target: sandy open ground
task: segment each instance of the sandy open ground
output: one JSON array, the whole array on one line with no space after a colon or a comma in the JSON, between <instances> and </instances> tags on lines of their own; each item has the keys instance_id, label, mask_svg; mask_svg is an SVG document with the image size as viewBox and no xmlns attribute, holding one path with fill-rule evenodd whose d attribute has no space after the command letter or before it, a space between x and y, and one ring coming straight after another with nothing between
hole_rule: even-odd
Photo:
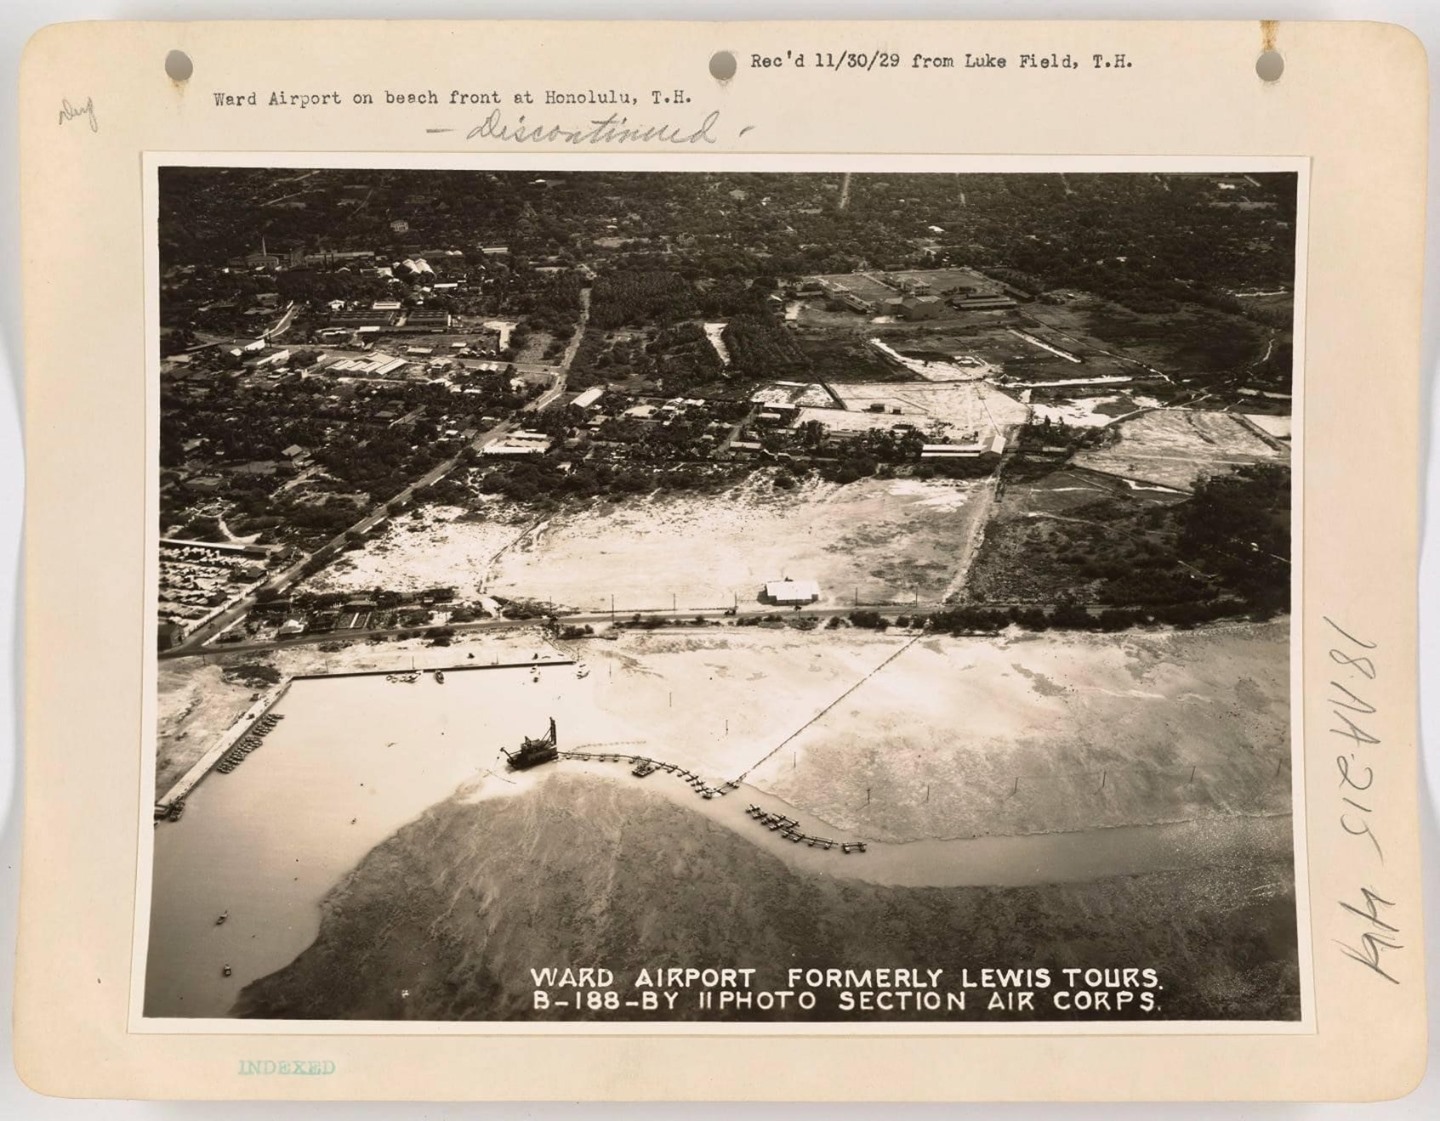
<instances>
[{"instance_id":1,"label":"sandy open ground","mask_svg":"<svg viewBox=\"0 0 1440 1121\"><path fill-rule=\"evenodd\" d=\"M1146 413L1117 423L1121 438L1115 446L1083 451L1074 457L1075 464L1097 471L1188 490L1203 476L1224 472L1237 466L1287 458L1286 451L1267 442L1234 413L1168 408Z\"/></svg>"},{"instance_id":2,"label":"sandy open ground","mask_svg":"<svg viewBox=\"0 0 1440 1121\"><path fill-rule=\"evenodd\" d=\"M557 715L563 749L636 753L688 766L714 783L742 776L824 823L876 840L999 835L1184 820L1211 815L1289 812L1288 623L1107 636L1059 633L972 638L711 625L557 644L587 664L588 675L565 686L563 711L535 709L530 724ZM160 664L160 789L173 782L248 705L255 689L223 682L220 666L185 658ZM263 659L284 674L434 665L518 661L558 652L532 631L461 635L448 649L409 643L361 644L328 655L311 646L282 650Z\"/></svg>"},{"instance_id":3,"label":"sandy open ground","mask_svg":"<svg viewBox=\"0 0 1440 1121\"><path fill-rule=\"evenodd\" d=\"M1110 636L1057 632L981 638L726 628L632 636L585 646L601 720L580 740L633 742L635 751L684 763L715 781L741 776L823 822L859 836L888 841L1044 832L1187 820L1212 815L1290 812L1288 623Z\"/></svg>"},{"instance_id":4,"label":"sandy open ground","mask_svg":"<svg viewBox=\"0 0 1440 1121\"><path fill-rule=\"evenodd\" d=\"M949 435L956 437L977 433L987 440L998 432L1008 433L1010 429L1026 421L1028 408L1012 397L984 381L963 382L837 383L832 387L858 417L875 416L888 417L892 423L908 421L925 430L937 423L952 430ZM877 405L883 407L884 413L871 414L868 410Z\"/></svg>"},{"instance_id":5,"label":"sandy open ground","mask_svg":"<svg viewBox=\"0 0 1440 1121\"><path fill-rule=\"evenodd\" d=\"M1187 820L1208 815L1288 813L1290 809L1288 624L1114 636L1054 633L1001 639L922 639L810 726L750 777L750 781L862 835L891 840L1075 830L1128 824Z\"/></svg>"},{"instance_id":6,"label":"sandy open ground","mask_svg":"<svg viewBox=\"0 0 1440 1121\"><path fill-rule=\"evenodd\" d=\"M757 606L764 583L785 577L818 581L821 605L937 601L947 585L974 509L974 482L865 479L845 486L812 481L792 491L776 491L763 473L725 494L695 497L656 497L615 507L594 507L554 518L500 558L486 592L495 595L552 602L579 611L610 610L612 595L617 612Z\"/></svg>"},{"instance_id":7,"label":"sandy open ground","mask_svg":"<svg viewBox=\"0 0 1440 1121\"><path fill-rule=\"evenodd\" d=\"M461 598L478 594L493 557L521 536L535 520L530 514L502 500L481 497L474 512L451 506L429 506L395 517L379 537L358 549L345 552L334 562L304 581L296 591L368 593L376 588L405 593L416 592L440 586L454 587Z\"/></svg>"},{"instance_id":8,"label":"sandy open ground","mask_svg":"<svg viewBox=\"0 0 1440 1121\"><path fill-rule=\"evenodd\" d=\"M346 554L301 584L299 591L368 593L375 589L412 593L439 586L453 587L462 600L486 594L548 602L573 611L610 611L624 612L757 607L764 583L786 577L818 581L821 605L898 604L939 600L948 585L977 508L974 481L865 479L844 486L812 480L790 491L775 490L770 472L760 472L735 488L717 495L656 496L619 505L596 503L538 520L531 511L502 499L484 498L478 512L433 506L395 519L379 537Z\"/></svg>"}]
</instances>

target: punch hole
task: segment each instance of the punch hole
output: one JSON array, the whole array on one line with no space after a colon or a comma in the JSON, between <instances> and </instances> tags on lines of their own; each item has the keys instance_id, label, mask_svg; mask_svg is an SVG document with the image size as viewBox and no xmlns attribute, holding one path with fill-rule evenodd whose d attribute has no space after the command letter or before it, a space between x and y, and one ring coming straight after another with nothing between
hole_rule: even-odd
<instances>
[{"instance_id":1,"label":"punch hole","mask_svg":"<svg viewBox=\"0 0 1440 1121\"><path fill-rule=\"evenodd\" d=\"M1277 51L1272 49L1263 51L1256 60L1256 72L1259 78L1268 83L1276 82L1281 78L1285 66L1283 56Z\"/></svg>"},{"instance_id":2,"label":"punch hole","mask_svg":"<svg viewBox=\"0 0 1440 1121\"><path fill-rule=\"evenodd\" d=\"M728 81L736 74L737 64L734 54L729 51L719 51L712 56L709 62L709 71L714 78L720 81Z\"/></svg>"},{"instance_id":3,"label":"punch hole","mask_svg":"<svg viewBox=\"0 0 1440 1121\"><path fill-rule=\"evenodd\" d=\"M164 65L167 76L174 81L179 82L187 81L193 75L193 62L185 52L178 50L170 50L166 56Z\"/></svg>"}]
</instances>

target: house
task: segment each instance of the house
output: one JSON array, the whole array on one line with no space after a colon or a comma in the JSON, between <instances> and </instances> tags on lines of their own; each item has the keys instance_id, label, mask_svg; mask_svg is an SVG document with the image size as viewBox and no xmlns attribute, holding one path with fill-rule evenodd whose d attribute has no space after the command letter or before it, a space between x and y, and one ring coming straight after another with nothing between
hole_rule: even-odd
<instances>
[{"instance_id":1,"label":"house","mask_svg":"<svg viewBox=\"0 0 1440 1121\"><path fill-rule=\"evenodd\" d=\"M603 386L595 386L584 391L571 401L571 405L578 408L586 409L597 403L606 391Z\"/></svg>"}]
</instances>

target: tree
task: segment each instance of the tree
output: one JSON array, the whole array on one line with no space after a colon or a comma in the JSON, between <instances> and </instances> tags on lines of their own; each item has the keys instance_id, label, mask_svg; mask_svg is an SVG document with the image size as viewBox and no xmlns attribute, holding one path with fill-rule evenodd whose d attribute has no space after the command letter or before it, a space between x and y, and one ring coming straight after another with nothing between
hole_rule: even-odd
<instances>
[{"instance_id":1,"label":"tree","mask_svg":"<svg viewBox=\"0 0 1440 1121\"><path fill-rule=\"evenodd\" d=\"M1179 553L1219 579L1223 585L1253 606L1281 610L1288 606L1290 579L1290 471L1284 464L1259 464L1240 467L1231 473L1203 478L1196 486L1194 496L1182 508Z\"/></svg>"}]
</instances>

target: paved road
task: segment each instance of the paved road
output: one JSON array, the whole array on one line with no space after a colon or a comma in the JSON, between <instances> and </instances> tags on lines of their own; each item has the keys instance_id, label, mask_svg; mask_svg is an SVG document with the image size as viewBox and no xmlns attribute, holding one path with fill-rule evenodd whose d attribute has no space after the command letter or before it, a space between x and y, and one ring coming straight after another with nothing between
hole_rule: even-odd
<instances>
[{"instance_id":1,"label":"paved road","mask_svg":"<svg viewBox=\"0 0 1440 1121\"><path fill-rule=\"evenodd\" d=\"M217 654L262 653L292 647L336 642L351 643L376 637L396 636L421 637L430 626L402 627L391 626L315 634L264 642L217 644L201 648L190 643L159 653L160 660ZM695 609L634 609L577 613L557 612L561 625L576 626L629 620L635 615L670 620L681 625L697 617L716 619L731 616L733 608L718 607ZM446 625L456 634L483 631L503 631L534 628L542 624L538 619L518 620L501 618ZM924 614L955 607L951 604L925 602L882 605L860 605L860 609L876 611L887 615ZM858 609L853 605L829 607L802 608L803 615L822 618L847 616ZM777 614L788 617L796 612L783 607L760 607L738 612L737 618ZM968 606L999 610L1055 605L985 603ZM1097 615L1111 605L1087 604L1082 606L1092 615Z\"/></svg>"},{"instance_id":2,"label":"paved road","mask_svg":"<svg viewBox=\"0 0 1440 1121\"><path fill-rule=\"evenodd\" d=\"M591 288L582 288L579 293L580 307L580 319L556 370L554 383L551 388L526 407L526 411L541 412L564 393L568 382L568 374L584 335L590 314Z\"/></svg>"}]
</instances>

